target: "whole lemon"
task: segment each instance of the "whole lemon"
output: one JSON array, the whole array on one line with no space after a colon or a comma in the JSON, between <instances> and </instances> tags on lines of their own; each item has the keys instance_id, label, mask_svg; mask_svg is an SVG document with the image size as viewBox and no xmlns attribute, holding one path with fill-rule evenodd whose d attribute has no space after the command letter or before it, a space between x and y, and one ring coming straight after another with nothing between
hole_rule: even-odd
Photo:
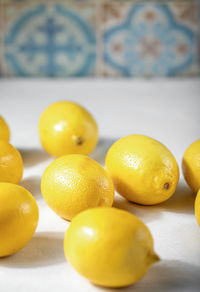
<instances>
[{"instance_id":1,"label":"whole lemon","mask_svg":"<svg viewBox=\"0 0 200 292\"><path fill-rule=\"evenodd\" d=\"M10 132L9 128L7 124L3 118L4 117L0 116L0 139L4 140L8 142L9 142L10 138Z\"/></svg>"},{"instance_id":2,"label":"whole lemon","mask_svg":"<svg viewBox=\"0 0 200 292\"><path fill-rule=\"evenodd\" d=\"M40 138L42 145L47 152L52 155L58 157L67 154L83 154L87 155L92 152L96 145L98 140L98 130L97 125L94 119L90 113L85 109L81 106L73 102L62 101L64 102L57 102L47 107L41 116L39 123L39 132Z\"/></svg>"},{"instance_id":3,"label":"whole lemon","mask_svg":"<svg viewBox=\"0 0 200 292\"><path fill-rule=\"evenodd\" d=\"M18 150L13 146L7 142L3 140L0 140L0 182L8 182L18 184L21 180L23 173L23 161L21 156Z\"/></svg>"},{"instance_id":4,"label":"whole lemon","mask_svg":"<svg viewBox=\"0 0 200 292\"><path fill-rule=\"evenodd\" d=\"M64 241L64 250L67 261L74 267L76 271L94 283L102 286L113 287L121 287L130 285L136 282L142 278L148 270L149 266L160 259L154 252L153 247L153 240L150 232L143 222L128 212L114 208L93 208L85 211L77 215L73 220L66 233Z\"/></svg>"},{"instance_id":5,"label":"whole lemon","mask_svg":"<svg viewBox=\"0 0 200 292\"><path fill-rule=\"evenodd\" d=\"M198 225L200 226L200 190L199 190L196 197L195 202L195 214Z\"/></svg>"},{"instance_id":6,"label":"whole lemon","mask_svg":"<svg viewBox=\"0 0 200 292\"><path fill-rule=\"evenodd\" d=\"M200 140L196 140L198 141L193 142L186 150L183 156L182 165L182 166L184 177L187 183L195 193L200 189Z\"/></svg>"},{"instance_id":7,"label":"whole lemon","mask_svg":"<svg viewBox=\"0 0 200 292\"><path fill-rule=\"evenodd\" d=\"M149 137L141 135L130 135L120 139L112 145L107 154L105 163L106 167L112 178L116 189L120 194L129 200L144 205L151 205L160 203L168 199L175 191L179 178L179 169L176 160L170 151L161 143Z\"/></svg>"},{"instance_id":8,"label":"whole lemon","mask_svg":"<svg viewBox=\"0 0 200 292\"><path fill-rule=\"evenodd\" d=\"M0 257L11 255L21 249L26 245L33 235L36 229L38 222L38 216L39 216L37 203L32 195L24 188L20 186L14 184L8 183L0 183Z\"/></svg>"},{"instance_id":9,"label":"whole lemon","mask_svg":"<svg viewBox=\"0 0 200 292\"><path fill-rule=\"evenodd\" d=\"M92 159L84 155L74 154L63 156L58 158L47 167L42 177L41 186L41 192L46 202L57 214L65 219L70 220L78 213L88 208L100 206L112 206L114 198L114 188L113 183L109 175L102 166Z\"/></svg>"}]
</instances>

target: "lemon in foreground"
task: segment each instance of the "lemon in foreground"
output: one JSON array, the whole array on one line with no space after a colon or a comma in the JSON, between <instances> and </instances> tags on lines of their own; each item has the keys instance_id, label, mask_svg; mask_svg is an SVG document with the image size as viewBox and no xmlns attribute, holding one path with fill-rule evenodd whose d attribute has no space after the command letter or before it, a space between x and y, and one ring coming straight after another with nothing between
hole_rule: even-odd
<instances>
[{"instance_id":1,"label":"lemon in foreground","mask_svg":"<svg viewBox=\"0 0 200 292\"><path fill-rule=\"evenodd\" d=\"M186 150L183 156L182 165L182 166L184 177L187 183L194 192L197 193L197 192L200 188L200 140L196 140L198 141L193 142Z\"/></svg>"},{"instance_id":2,"label":"lemon in foreground","mask_svg":"<svg viewBox=\"0 0 200 292\"><path fill-rule=\"evenodd\" d=\"M64 251L67 260L75 270L95 284L110 287L121 287L130 285L141 279L147 272L151 264L159 260L159 257L154 253L153 246L153 240L150 232L143 222L133 215L126 211L114 208L93 208L85 211L77 215L73 220L66 233L64 241Z\"/></svg>"},{"instance_id":3,"label":"lemon in foreground","mask_svg":"<svg viewBox=\"0 0 200 292\"><path fill-rule=\"evenodd\" d=\"M140 135L130 135L120 139L112 145L107 154L105 163L106 167L112 178L116 189L119 193L130 201L145 205L151 205L160 203L172 196L175 191L179 178L179 169L176 160L170 151L162 144L156 140L146 136Z\"/></svg>"},{"instance_id":4,"label":"lemon in foreground","mask_svg":"<svg viewBox=\"0 0 200 292\"><path fill-rule=\"evenodd\" d=\"M22 248L26 245L33 235L36 229L38 223L38 219L39 213L37 204L33 196L24 188L20 186L14 184L8 183L0 183L0 257L7 256L12 254L16 252Z\"/></svg>"},{"instance_id":5,"label":"lemon in foreground","mask_svg":"<svg viewBox=\"0 0 200 292\"><path fill-rule=\"evenodd\" d=\"M18 150L13 146L7 142L3 140L0 140L0 182L7 182L14 183L18 184L21 180L23 173L23 161L21 156Z\"/></svg>"},{"instance_id":6,"label":"lemon in foreground","mask_svg":"<svg viewBox=\"0 0 200 292\"><path fill-rule=\"evenodd\" d=\"M10 138L10 131L8 126L6 122L3 118L4 117L0 116L0 139L4 140L8 142L9 142Z\"/></svg>"},{"instance_id":7,"label":"lemon in foreground","mask_svg":"<svg viewBox=\"0 0 200 292\"><path fill-rule=\"evenodd\" d=\"M70 155L66 155L58 158L47 167L42 177L41 186L41 192L46 202L57 214L65 219L70 220L78 213L88 208L100 206L112 206L114 195L114 188L113 183L109 175L102 166L92 159L84 155L74 154Z\"/></svg>"},{"instance_id":8,"label":"lemon in foreground","mask_svg":"<svg viewBox=\"0 0 200 292\"><path fill-rule=\"evenodd\" d=\"M196 197L195 202L195 214L198 225L200 226L200 190L199 190Z\"/></svg>"},{"instance_id":9,"label":"lemon in foreground","mask_svg":"<svg viewBox=\"0 0 200 292\"><path fill-rule=\"evenodd\" d=\"M96 145L98 140L98 130L97 125L94 119L90 113L85 109L81 106L73 102L64 101L62 102L57 102L49 106L42 114L39 123L39 131L40 139L44 149L50 154L57 157L67 154L83 154L87 155L92 152Z\"/></svg>"}]
</instances>

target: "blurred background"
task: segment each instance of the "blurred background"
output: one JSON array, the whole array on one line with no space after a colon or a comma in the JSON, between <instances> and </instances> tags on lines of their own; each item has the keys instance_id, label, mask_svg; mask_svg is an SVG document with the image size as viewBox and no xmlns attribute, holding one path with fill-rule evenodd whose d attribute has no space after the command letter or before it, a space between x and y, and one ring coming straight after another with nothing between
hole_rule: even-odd
<instances>
[{"instance_id":1,"label":"blurred background","mask_svg":"<svg viewBox=\"0 0 200 292\"><path fill-rule=\"evenodd\" d=\"M126 77L197 77L200 73L200 2L195 0L181 1L168 1L162 0L158 1L112 0L0 0L0 77Z\"/></svg>"}]
</instances>

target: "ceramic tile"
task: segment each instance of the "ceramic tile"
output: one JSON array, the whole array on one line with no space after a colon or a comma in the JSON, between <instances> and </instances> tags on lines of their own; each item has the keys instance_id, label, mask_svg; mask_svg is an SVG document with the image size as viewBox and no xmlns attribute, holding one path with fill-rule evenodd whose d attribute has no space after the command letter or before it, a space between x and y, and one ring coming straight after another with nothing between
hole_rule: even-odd
<instances>
[{"instance_id":1,"label":"ceramic tile","mask_svg":"<svg viewBox=\"0 0 200 292\"><path fill-rule=\"evenodd\" d=\"M179 2L175 3L157 4L153 3L149 4L134 4L125 1L109 2L104 3L103 23L102 26L104 46L104 59L102 67L102 74L105 76L124 76L128 77L135 76L165 76L169 77L176 76L196 76L199 72L197 62L197 36L199 19L198 16L198 3Z\"/></svg>"},{"instance_id":2,"label":"ceramic tile","mask_svg":"<svg viewBox=\"0 0 200 292\"><path fill-rule=\"evenodd\" d=\"M4 18L4 16L3 12L4 12L2 3L1 2L0 0L0 78L3 74L3 70L2 66L3 67L2 63L3 55L3 48L2 44L3 36Z\"/></svg>"},{"instance_id":3,"label":"ceramic tile","mask_svg":"<svg viewBox=\"0 0 200 292\"><path fill-rule=\"evenodd\" d=\"M31 0L0 0L0 2L3 2L5 4L15 4L20 3L18 4L30 2L38 3L42 1L40 0L33 0L35 1ZM85 2L94 2L97 0L65 0L65 3L76 2L82 3ZM49 0L45 1L46 4L53 3L63 2L63 0Z\"/></svg>"},{"instance_id":4,"label":"ceramic tile","mask_svg":"<svg viewBox=\"0 0 200 292\"><path fill-rule=\"evenodd\" d=\"M93 76L96 71L96 6L91 1L86 3L85 2L65 1L30 1L13 1L4 5L5 22L4 31L5 36L3 41L4 49L4 62L6 63L8 76L28 76L26 77L39 76L58 77Z\"/></svg>"},{"instance_id":5,"label":"ceramic tile","mask_svg":"<svg viewBox=\"0 0 200 292\"><path fill-rule=\"evenodd\" d=\"M133 77L138 76L146 77L167 76L197 76L200 71L200 51L199 47L200 41L200 1L196 0L156 0L150 1L128 0L29 0L0 0L0 76L25 76L29 77L36 76L62 77L81 76L106 76L110 77L119 76Z\"/></svg>"},{"instance_id":6,"label":"ceramic tile","mask_svg":"<svg viewBox=\"0 0 200 292\"><path fill-rule=\"evenodd\" d=\"M198 32L197 36L198 34L197 38L198 36L197 49L198 60L199 72L199 76L200 74L200 3L199 1L198 8L198 25L199 29Z\"/></svg>"}]
</instances>

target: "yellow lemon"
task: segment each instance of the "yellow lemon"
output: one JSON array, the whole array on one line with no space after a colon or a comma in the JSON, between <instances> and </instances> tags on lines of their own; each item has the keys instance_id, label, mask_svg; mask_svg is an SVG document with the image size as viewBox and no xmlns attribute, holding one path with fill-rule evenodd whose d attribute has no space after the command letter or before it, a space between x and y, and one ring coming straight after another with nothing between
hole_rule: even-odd
<instances>
[{"instance_id":1,"label":"yellow lemon","mask_svg":"<svg viewBox=\"0 0 200 292\"><path fill-rule=\"evenodd\" d=\"M8 142L9 142L10 138L10 132L9 128L7 124L3 118L4 117L0 116L0 139L4 140Z\"/></svg>"},{"instance_id":2,"label":"yellow lemon","mask_svg":"<svg viewBox=\"0 0 200 292\"><path fill-rule=\"evenodd\" d=\"M12 254L16 252L22 248L26 245L33 235L36 229L38 222L38 207L36 202L33 196L24 188L20 186L14 184L8 183L0 183L0 257L7 256Z\"/></svg>"},{"instance_id":3,"label":"yellow lemon","mask_svg":"<svg viewBox=\"0 0 200 292\"><path fill-rule=\"evenodd\" d=\"M23 161L21 156L18 150L13 146L7 142L2 140L0 140L0 182L7 182L14 183L18 184L21 180L23 173Z\"/></svg>"},{"instance_id":4,"label":"yellow lemon","mask_svg":"<svg viewBox=\"0 0 200 292\"><path fill-rule=\"evenodd\" d=\"M90 113L85 109L81 106L73 102L62 101L64 102L57 102L49 106L43 113L40 119L39 124L39 129L40 139L43 146L46 151L50 154L54 156L61 156L67 154L83 154L87 155L92 152L96 145L98 140L98 130L97 125L94 119Z\"/></svg>"},{"instance_id":5,"label":"yellow lemon","mask_svg":"<svg viewBox=\"0 0 200 292\"><path fill-rule=\"evenodd\" d=\"M151 205L163 202L169 198L175 191L179 178L179 169L176 160L170 151L161 143L149 137L141 135L129 135L119 140L112 145L107 154L105 163L106 167L112 178L117 191L123 196L129 200L144 205Z\"/></svg>"},{"instance_id":6,"label":"yellow lemon","mask_svg":"<svg viewBox=\"0 0 200 292\"><path fill-rule=\"evenodd\" d=\"M183 156L182 165L182 166L184 177L186 181L191 188L195 193L200 189L200 140L198 140L194 142L188 147Z\"/></svg>"},{"instance_id":7,"label":"yellow lemon","mask_svg":"<svg viewBox=\"0 0 200 292\"><path fill-rule=\"evenodd\" d=\"M195 202L195 214L198 225L200 226L200 190L199 190L196 197Z\"/></svg>"},{"instance_id":8,"label":"yellow lemon","mask_svg":"<svg viewBox=\"0 0 200 292\"><path fill-rule=\"evenodd\" d=\"M58 158L47 167L42 177L41 186L41 192L46 202L57 214L65 219L70 220L78 213L88 208L100 206L112 206L114 195L114 188L113 183L109 175L102 166L92 159L84 155L75 154L63 156Z\"/></svg>"},{"instance_id":9,"label":"yellow lemon","mask_svg":"<svg viewBox=\"0 0 200 292\"><path fill-rule=\"evenodd\" d=\"M77 215L73 220L66 233L64 241L64 251L67 260L75 270L95 284L110 287L121 287L130 285L136 282L142 278L148 270L151 264L159 260L159 257L154 253L153 246L153 240L150 232L143 222L128 212L114 208L93 208L85 211Z\"/></svg>"}]
</instances>

